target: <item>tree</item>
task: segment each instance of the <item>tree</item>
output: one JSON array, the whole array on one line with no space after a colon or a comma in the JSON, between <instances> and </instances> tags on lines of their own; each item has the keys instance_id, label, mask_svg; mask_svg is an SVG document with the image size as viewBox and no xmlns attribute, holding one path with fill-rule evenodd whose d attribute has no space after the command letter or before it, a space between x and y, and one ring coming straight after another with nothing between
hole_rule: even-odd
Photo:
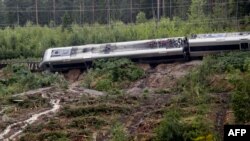
<instances>
[{"instance_id":1,"label":"tree","mask_svg":"<svg viewBox=\"0 0 250 141\"><path fill-rule=\"evenodd\" d=\"M204 30L206 29L204 28L209 26L207 25L209 22L204 13L204 8L205 0L192 0L192 1L191 5L189 9L189 13L188 18L190 23L192 23L192 26L200 27L200 29Z\"/></svg>"},{"instance_id":2,"label":"tree","mask_svg":"<svg viewBox=\"0 0 250 141\"><path fill-rule=\"evenodd\" d=\"M136 23L143 23L147 21L146 16L144 12L139 12L136 17Z\"/></svg>"},{"instance_id":3,"label":"tree","mask_svg":"<svg viewBox=\"0 0 250 141\"><path fill-rule=\"evenodd\" d=\"M3 2L0 0L0 17L1 21L0 19L0 25L4 24L5 22L5 13L4 12L5 8Z\"/></svg>"},{"instance_id":4,"label":"tree","mask_svg":"<svg viewBox=\"0 0 250 141\"><path fill-rule=\"evenodd\" d=\"M72 29L71 25L73 21L71 17L68 13L67 11L62 18L62 30L63 32L66 28L68 31L72 31Z\"/></svg>"}]
</instances>

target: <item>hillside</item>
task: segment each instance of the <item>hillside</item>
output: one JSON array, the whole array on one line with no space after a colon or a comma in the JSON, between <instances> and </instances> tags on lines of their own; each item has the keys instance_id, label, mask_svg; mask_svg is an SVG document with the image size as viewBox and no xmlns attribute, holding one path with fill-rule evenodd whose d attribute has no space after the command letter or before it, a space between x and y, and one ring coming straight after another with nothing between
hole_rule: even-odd
<instances>
[{"instance_id":1,"label":"hillside","mask_svg":"<svg viewBox=\"0 0 250 141\"><path fill-rule=\"evenodd\" d=\"M133 140L176 140L177 138L181 140L187 139L198 140L222 140L223 125L237 123L249 124L249 110L246 105L250 102L249 96L250 80L250 56L249 52L238 52L206 57L203 61L179 62L164 64L160 64L154 67L147 64L135 64L126 59L110 60L100 60L95 62L93 68L84 72L77 70L72 70L67 73L63 74L32 73L23 66L9 66L0 71L0 89L1 95L0 106L0 139L6 138L24 141L37 140L110 140L118 141Z\"/></svg>"}]
</instances>

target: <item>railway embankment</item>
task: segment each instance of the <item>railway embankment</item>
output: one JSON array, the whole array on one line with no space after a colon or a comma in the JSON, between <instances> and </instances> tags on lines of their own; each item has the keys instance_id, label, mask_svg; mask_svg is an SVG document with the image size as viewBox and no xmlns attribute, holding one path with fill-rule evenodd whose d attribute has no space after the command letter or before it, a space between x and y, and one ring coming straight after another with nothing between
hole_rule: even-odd
<instances>
[{"instance_id":1,"label":"railway embankment","mask_svg":"<svg viewBox=\"0 0 250 141\"><path fill-rule=\"evenodd\" d=\"M25 140L116 140L161 140L167 138L171 140L170 134L180 138L205 139L207 140L222 139L223 125L237 123L248 124L249 109L245 108L247 103L249 103L249 65L250 54L246 52L241 52L232 54L223 54L215 56L208 56L202 61L178 62L166 64L160 64L153 67L147 64L135 64L126 59L95 62L95 66L87 71L83 72L79 70L72 70L64 74L57 73L53 74L44 74L40 72L33 73L29 73L29 70L19 66L14 66L0 70L1 97L0 108L0 134L2 139ZM18 86L26 83L26 87Z\"/></svg>"}]
</instances>

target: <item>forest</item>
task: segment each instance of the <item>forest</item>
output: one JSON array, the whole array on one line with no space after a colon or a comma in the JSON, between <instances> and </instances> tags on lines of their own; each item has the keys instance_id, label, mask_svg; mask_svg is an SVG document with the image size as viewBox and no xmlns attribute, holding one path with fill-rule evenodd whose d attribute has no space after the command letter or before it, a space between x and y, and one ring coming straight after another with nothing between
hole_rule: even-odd
<instances>
[{"instance_id":1,"label":"forest","mask_svg":"<svg viewBox=\"0 0 250 141\"><path fill-rule=\"evenodd\" d=\"M217 21L225 21L230 22L230 19L242 20L250 14L250 2L247 0L0 0L0 26L21 25L25 25L29 21L36 24L43 25L50 25L48 24L58 25L62 24L62 16L68 12L74 23L79 24L92 23L108 24L114 21L121 21L125 23L135 23L137 14L140 12L144 12L147 19L157 19L159 12L159 17L172 18L177 17L183 20L188 20L191 6L195 5L198 15L198 10L203 10L205 16Z\"/></svg>"},{"instance_id":2,"label":"forest","mask_svg":"<svg viewBox=\"0 0 250 141\"><path fill-rule=\"evenodd\" d=\"M200 33L208 33L238 31L249 31L250 27L249 8L250 4L249 0L187 0L168 1L160 0L156 1L146 0L127 0L117 1L111 0L101 1L79 0L60 0L62 1L52 0L43 1L39 0L34 1L28 0L2 0L0 3L0 24L2 28L0 31L0 59L27 58L40 58L45 50L50 47L54 47L100 43L159 38L164 37L183 36Z\"/></svg>"}]
</instances>

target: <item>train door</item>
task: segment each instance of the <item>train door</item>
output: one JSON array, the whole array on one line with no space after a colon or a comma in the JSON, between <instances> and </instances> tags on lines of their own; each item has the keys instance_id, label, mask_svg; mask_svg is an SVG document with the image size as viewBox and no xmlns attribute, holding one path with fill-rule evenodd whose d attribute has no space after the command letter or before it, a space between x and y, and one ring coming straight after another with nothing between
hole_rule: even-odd
<instances>
[{"instance_id":1,"label":"train door","mask_svg":"<svg viewBox=\"0 0 250 141\"><path fill-rule=\"evenodd\" d=\"M241 42L243 43L240 43L240 46L241 50L250 50L249 43L245 42Z\"/></svg>"}]
</instances>

